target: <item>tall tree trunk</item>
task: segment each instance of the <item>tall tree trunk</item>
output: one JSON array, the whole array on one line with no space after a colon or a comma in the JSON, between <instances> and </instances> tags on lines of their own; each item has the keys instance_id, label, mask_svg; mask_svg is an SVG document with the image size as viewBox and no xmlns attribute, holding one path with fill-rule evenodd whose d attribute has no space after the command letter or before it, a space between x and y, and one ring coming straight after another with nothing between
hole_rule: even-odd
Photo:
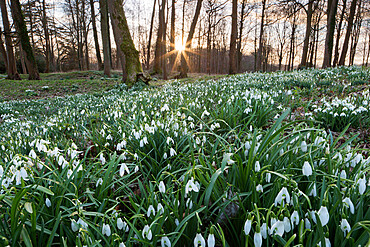
<instances>
[{"instance_id":1,"label":"tall tree trunk","mask_svg":"<svg viewBox=\"0 0 370 247\"><path fill-rule=\"evenodd\" d=\"M264 29L264 21L266 5L266 0L262 0L262 13L261 17L260 32L259 41L259 45L257 53L257 61L256 68L258 71L261 70L262 62L263 43Z\"/></svg>"},{"instance_id":2,"label":"tall tree trunk","mask_svg":"<svg viewBox=\"0 0 370 247\"><path fill-rule=\"evenodd\" d=\"M4 64L6 69L6 73L8 73L8 61L6 51L4 45L4 43L2 37L2 31L0 27L0 52L2 55L4 60Z\"/></svg>"},{"instance_id":3,"label":"tall tree trunk","mask_svg":"<svg viewBox=\"0 0 370 247\"><path fill-rule=\"evenodd\" d=\"M110 44L110 40L108 34L108 17L107 4L107 0L99 0L100 5L101 19L101 30L103 46L104 64L104 74L109 77L111 76L111 67L109 50Z\"/></svg>"},{"instance_id":4,"label":"tall tree trunk","mask_svg":"<svg viewBox=\"0 0 370 247\"><path fill-rule=\"evenodd\" d=\"M133 42L129 29L124 11L121 0L108 0L109 8L110 13L113 20L112 23L114 23L113 28L117 49L121 49L121 50L125 56L125 62L121 61L125 65L125 69L127 76L125 82L128 87L132 87L137 79L137 75L142 72L142 68L139 57L139 53L136 49Z\"/></svg>"},{"instance_id":5,"label":"tall tree trunk","mask_svg":"<svg viewBox=\"0 0 370 247\"><path fill-rule=\"evenodd\" d=\"M342 52L340 57L338 65L343 66L345 62L345 59L347 55L348 48L350 36L352 31L353 23L355 15L356 6L357 0L352 0L350 8L350 12L348 22L345 38L343 44Z\"/></svg>"},{"instance_id":6,"label":"tall tree trunk","mask_svg":"<svg viewBox=\"0 0 370 247\"><path fill-rule=\"evenodd\" d=\"M343 7L339 22L337 30L336 42L335 43L334 53L333 66L336 66L338 64L339 54L339 46L341 34L342 25L344 18L344 17L346 10L346 0L343 0Z\"/></svg>"},{"instance_id":7,"label":"tall tree trunk","mask_svg":"<svg viewBox=\"0 0 370 247\"><path fill-rule=\"evenodd\" d=\"M153 10L151 18L151 21L149 34L147 50L147 57L146 64L146 68L149 69L150 62L151 50L150 52L151 48L151 43L153 30L153 26L155 14L156 1L158 0L154 0Z\"/></svg>"},{"instance_id":8,"label":"tall tree trunk","mask_svg":"<svg viewBox=\"0 0 370 247\"><path fill-rule=\"evenodd\" d=\"M25 54L22 48L22 46L20 42L19 43L19 55L20 57L22 70L23 74L27 74L27 69L25 59Z\"/></svg>"},{"instance_id":9,"label":"tall tree trunk","mask_svg":"<svg viewBox=\"0 0 370 247\"><path fill-rule=\"evenodd\" d=\"M85 54L84 56L85 60L85 66L86 70L89 70L89 56L88 39L88 28L86 24L87 22L87 18L85 12L87 11L86 4L85 0L81 0L83 1L82 4L83 13L82 18L83 16L82 20L83 34L83 38L84 42L83 42L85 49Z\"/></svg>"},{"instance_id":10,"label":"tall tree trunk","mask_svg":"<svg viewBox=\"0 0 370 247\"><path fill-rule=\"evenodd\" d=\"M310 0L307 7L307 13L306 28L304 42L301 60L300 67L307 67L307 57L309 46L309 41L311 34L311 29L313 9L313 4L314 0Z\"/></svg>"},{"instance_id":11,"label":"tall tree trunk","mask_svg":"<svg viewBox=\"0 0 370 247\"><path fill-rule=\"evenodd\" d=\"M232 3L232 19L231 36L230 41L229 60L229 74L233 74L237 73L237 61L236 50L237 30L237 8L238 2L237 0L233 0Z\"/></svg>"},{"instance_id":12,"label":"tall tree trunk","mask_svg":"<svg viewBox=\"0 0 370 247\"><path fill-rule=\"evenodd\" d=\"M98 66L98 70L102 70L103 68L102 60L100 50L98 38L96 23L95 9L94 4L94 0L90 0L91 15L92 21L93 36L94 38L95 48L97 60Z\"/></svg>"},{"instance_id":13,"label":"tall tree trunk","mask_svg":"<svg viewBox=\"0 0 370 247\"><path fill-rule=\"evenodd\" d=\"M31 46L28 34L27 29L21 9L21 6L19 0L12 0L11 3L11 8L13 19L15 23L15 26L17 30L21 44L23 49L26 54L26 58L27 68L29 75L29 80L40 80L39 72L38 71L35 57L34 56L33 50Z\"/></svg>"},{"instance_id":14,"label":"tall tree trunk","mask_svg":"<svg viewBox=\"0 0 370 247\"><path fill-rule=\"evenodd\" d=\"M244 13L246 2L246 0L243 0L242 3L241 9L241 13L239 27L239 36L237 46L237 71L240 72L241 72L241 67L242 55L241 48L242 44L242 40L243 34L242 36L243 31L244 21Z\"/></svg>"},{"instance_id":15,"label":"tall tree trunk","mask_svg":"<svg viewBox=\"0 0 370 247\"><path fill-rule=\"evenodd\" d=\"M187 61L187 56L186 52L190 50L191 46L191 44L194 34L196 25L199 17L202 4L202 0L197 0L197 3L195 12L191 25L188 36L186 42L185 46L185 50L181 53L181 69L180 76L181 78L185 78L187 77L188 69L189 69L188 66L186 59Z\"/></svg>"},{"instance_id":16,"label":"tall tree trunk","mask_svg":"<svg viewBox=\"0 0 370 247\"><path fill-rule=\"evenodd\" d=\"M164 25L165 23L164 18L166 1L162 0L162 2L159 7L159 22L158 27L157 38L155 48L155 53L154 64L153 73L160 74L162 74L162 60L164 55L163 52L163 43L164 29L165 29Z\"/></svg>"},{"instance_id":17,"label":"tall tree trunk","mask_svg":"<svg viewBox=\"0 0 370 247\"><path fill-rule=\"evenodd\" d=\"M169 54L170 54L169 58L171 66L171 70L170 73L172 71L176 56L175 51L175 21L176 15L175 10L176 12L175 3L176 5L176 0L172 0L171 13L170 33L170 47Z\"/></svg>"},{"instance_id":18,"label":"tall tree trunk","mask_svg":"<svg viewBox=\"0 0 370 247\"><path fill-rule=\"evenodd\" d=\"M22 80L21 79L17 71L16 66L14 52L12 42L10 27L7 10L6 4L5 0L0 0L0 6L2 14L2 16L4 31L5 41L7 53L7 57L8 71L7 70L8 75L8 79L18 80Z\"/></svg>"},{"instance_id":19,"label":"tall tree trunk","mask_svg":"<svg viewBox=\"0 0 370 247\"><path fill-rule=\"evenodd\" d=\"M335 28L336 19L335 19L337 11L338 4L338 0L330 0L329 2L328 0L327 16L328 20L327 21L327 29L325 43L324 54L324 58L322 67L324 68L332 66L331 65L333 46L333 39Z\"/></svg>"},{"instance_id":20,"label":"tall tree trunk","mask_svg":"<svg viewBox=\"0 0 370 247\"><path fill-rule=\"evenodd\" d=\"M46 5L45 1L47 0L43 0L42 5L42 13L43 11L42 18L42 23L44 31L45 39L46 53L45 51L46 63L46 68L45 72L48 73L50 72L50 43L49 32L47 22L46 9ZM32 30L32 27L31 28Z\"/></svg>"}]
</instances>

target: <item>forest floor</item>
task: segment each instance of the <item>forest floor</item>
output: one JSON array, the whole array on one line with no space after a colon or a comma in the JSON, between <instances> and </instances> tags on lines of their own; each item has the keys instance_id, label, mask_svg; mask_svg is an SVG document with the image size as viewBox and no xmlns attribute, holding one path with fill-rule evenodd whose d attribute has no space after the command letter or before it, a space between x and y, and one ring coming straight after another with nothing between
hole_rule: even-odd
<instances>
[{"instance_id":1,"label":"forest floor","mask_svg":"<svg viewBox=\"0 0 370 247\"><path fill-rule=\"evenodd\" d=\"M117 71L112 71L112 76L109 78L105 77L102 71L72 71L74 72L56 73L44 73L40 75L42 80L37 81L27 80L27 74L21 74L22 81L4 79L6 75L0 75L0 101L41 99L45 98L58 97L69 95L91 93L100 93L113 88L121 83L121 73ZM212 75L195 73L193 74L189 74L189 78L181 79L182 83L190 83L199 80L217 79L225 77L225 75ZM152 76L153 80L149 83L154 86L161 86L173 80L174 75L170 75L169 80L165 80Z\"/></svg>"}]
</instances>

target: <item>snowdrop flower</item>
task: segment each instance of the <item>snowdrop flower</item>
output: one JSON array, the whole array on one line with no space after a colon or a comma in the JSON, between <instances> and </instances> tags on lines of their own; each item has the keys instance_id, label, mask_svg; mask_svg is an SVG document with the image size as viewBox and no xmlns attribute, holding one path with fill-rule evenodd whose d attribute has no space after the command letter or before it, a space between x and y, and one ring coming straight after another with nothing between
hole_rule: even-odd
<instances>
[{"instance_id":1,"label":"snowdrop flower","mask_svg":"<svg viewBox=\"0 0 370 247\"><path fill-rule=\"evenodd\" d=\"M307 143L304 141L302 141L301 144L301 148L302 152L307 152Z\"/></svg>"},{"instance_id":2,"label":"snowdrop flower","mask_svg":"<svg viewBox=\"0 0 370 247\"><path fill-rule=\"evenodd\" d=\"M366 180L364 178L360 178L362 179L359 179L357 183L359 187L359 192L362 196L366 190Z\"/></svg>"},{"instance_id":3,"label":"snowdrop flower","mask_svg":"<svg viewBox=\"0 0 370 247\"><path fill-rule=\"evenodd\" d=\"M163 214L164 213L164 209L161 203L159 203L157 207L157 211L159 214Z\"/></svg>"},{"instance_id":4,"label":"snowdrop flower","mask_svg":"<svg viewBox=\"0 0 370 247\"><path fill-rule=\"evenodd\" d=\"M125 173L125 171L128 175L130 172L126 164L124 163L122 163L120 167L120 173L119 171L121 178Z\"/></svg>"},{"instance_id":5,"label":"snowdrop flower","mask_svg":"<svg viewBox=\"0 0 370 247\"><path fill-rule=\"evenodd\" d=\"M344 170L342 170L340 176L341 179L346 179L347 175L346 176L346 171Z\"/></svg>"},{"instance_id":6,"label":"snowdrop flower","mask_svg":"<svg viewBox=\"0 0 370 247\"><path fill-rule=\"evenodd\" d=\"M312 168L310 164L308 163L310 162L305 161L303 167L302 166L302 171L303 175L307 176L307 177L311 175L312 175Z\"/></svg>"},{"instance_id":7,"label":"snowdrop flower","mask_svg":"<svg viewBox=\"0 0 370 247\"><path fill-rule=\"evenodd\" d=\"M309 196L317 197L315 196L317 196L317 192L316 183L313 183L312 187L311 185L310 188L311 190Z\"/></svg>"},{"instance_id":8,"label":"snowdrop flower","mask_svg":"<svg viewBox=\"0 0 370 247\"><path fill-rule=\"evenodd\" d=\"M99 178L96 183L96 187L99 187L97 186L102 185L103 181L102 178Z\"/></svg>"},{"instance_id":9,"label":"snowdrop flower","mask_svg":"<svg viewBox=\"0 0 370 247\"><path fill-rule=\"evenodd\" d=\"M244 226L244 233L247 235L249 235L251 229L252 221L249 219L247 219Z\"/></svg>"},{"instance_id":10,"label":"snowdrop flower","mask_svg":"<svg viewBox=\"0 0 370 247\"><path fill-rule=\"evenodd\" d=\"M259 161L256 161L255 164L255 172L259 172L261 168L260 169L260 165Z\"/></svg>"},{"instance_id":11,"label":"snowdrop flower","mask_svg":"<svg viewBox=\"0 0 370 247\"><path fill-rule=\"evenodd\" d=\"M205 240L201 234L199 233L197 233L195 238L194 241L194 247L205 247L206 245Z\"/></svg>"},{"instance_id":12,"label":"snowdrop flower","mask_svg":"<svg viewBox=\"0 0 370 247\"><path fill-rule=\"evenodd\" d=\"M111 234L111 230L109 225L108 224L104 224L103 222L102 233L102 234L108 236L108 238Z\"/></svg>"},{"instance_id":13,"label":"snowdrop flower","mask_svg":"<svg viewBox=\"0 0 370 247\"><path fill-rule=\"evenodd\" d=\"M126 246L123 242L119 244L119 247L126 247Z\"/></svg>"},{"instance_id":14,"label":"snowdrop flower","mask_svg":"<svg viewBox=\"0 0 370 247\"><path fill-rule=\"evenodd\" d=\"M214 247L215 245L215 238L214 234L209 234L207 241L208 247Z\"/></svg>"},{"instance_id":15,"label":"snowdrop flower","mask_svg":"<svg viewBox=\"0 0 370 247\"><path fill-rule=\"evenodd\" d=\"M165 185L163 181L160 181L159 186L158 184L159 192L164 193L165 193L165 189L166 191L165 186Z\"/></svg>"},{"instance_id":16,"label":"snowdrop flower","mask_svg":"<svg viewBox=\"0 0 370 247\"><path fill-rule=\"evenodd\" d=\"M171 243L168 237L166 236L165 236L161 238L161 247L171 247Z\"/></svg>"},{"instance_id":17,"label":"snowdrop flower","mask_svg":"<svg viewBox=\"0 0 370 247\"><path fill-rule=\"evenodd\" d=\"M261 184L260 184L256 186L256 191L259 192L263 192L263 188Z\"/></svg>"},{"instance_id":18,"label":"snowdrop flower","mask_svg":"<svg viewBox=\"0 0 370 247\"><path fill-rule=\"evenodd\" d=\"M102 165L104 165L106 162L106 160L102 152L100 155L100 160Z\"/></svg>"},{"instance_id":19,"label":"snowdrop flower","mask_svg":"<svg viewBox=\"0 0 370 247\"><path fill-rule=\"evenodd\" d=\"M29 155L32 159L36 159L37 156L36 155L35 151L32 149L29 154Z\"/></svg>"},{"instance_id":20,"label":"snowdrop flower","mask_svg":"<svg viewBox=\"0 0 370 247\"><path fill-rule=\"evenodd\" d=\"M199 192L199 187L194 183L194 179L192 177L187 183L185 187L185 195L189 194L188 193L192 191L197 192Z\"/></svg>"},{"instance_id":21,"label":"snowdrop flower","mask_svg":"<svg viewBox=\"0 0 370 247\"><path fill-rule=\"evenodd\" d=\"M124 223L122 219L120 218L118 218L117 221L117 228L120 230L122 230L124 226Z\"/></svg>"},{"instance_id":22,"label":"snowdrop flower","mask_svg":"<svg viewBox=\"0 0 370 247\"><path fill-rule=\"evenodd\" d=\"M51 202L48 197L47 199L46 197L45 204L48 208L49 207L51 206Z\"/></svg>"},{"instance_id":23,"label":"snowdrop flower","mask_svg":"<svg viewBox=\"0 0 370 247\"><path fill-rule=\"evenodd\" d=\"M0 178L3 176L4 172L4 170L2 166L0 164Z\"/></svg>"},{"instance_id":24,"label":"snowdrop flower","mask_svg":"<svg viewBox=\"0 0 370 247\"><path fill-rule=\"evenodd\" d=\"M186 207L190 209L192 208L193 204L192 200L189 198L188 198L186 202Z\"/></svg>"},{"instance_id":25,"label":"snowdrop flower","mask_svg":"<svg viewBox=\"0 0 370 247\"><path fill-rule=\"evenodd\" d=\"M67 172L67 178L69 179L73 173L73 172L70 168Z\"/></svg>"},{"instance_id":26,"label":"snowdrop flower","mask_svg":"<svg viewBox=\"0 0 370 247\"><path fill-rule=\"evenodd\" d=\"M155 210L153 206L154 205L150 205L147 212L147 217L149 217L151 216L152 213L154 217L155 213Z\"/></svg>"},{"instance_id":27,"label":"snowdrop flower","mask_svg":"<svg viewBox=\"0 0 370 247\"><path fill-rule=\"evenodd\" d=\"M262 245L262 236L261 232L256 232L254 235L254 243L255 247L261 247Z\"/></svg>"},{"instance_id":28,"label":"snowdrop flower","mask_svg":"<svg viewBox=\"0 0 370 247\"><path fill-rule=\"evenodd\" d=\"M322 226L325 226L329 221L329 213L327 207L321 206L321 207L317 213L318 215Z\"/></svg>"},{"instance_id":29,"label":"snowdrop flower","mask_svg":"<svg viewBox=\"0 0 370 247\"><path fill-rule=\"evenodd\" d=\"M177 154L175 150L172 148L170 148L170 155L171 157Z\"/></svg>"},{"instance_id":30,"label":"snowdrop flower","mask_svg":"<svg viewBox=\"0 0 370 247\"><path fill-rule=\"evenodd\" d=\"M345 197L347 198L343 199L344 206L348 208L350 208L350 211L353 215L354 213L354 206L351 200L349 199L351 198Z\"/></svg>"},{"instance_id":31,"label":"snowdrop flower","mask_svg":"<svg viewBox=\"0 0 370 247\"><path fill-rule=\"evenodd\" d=\"M163 156L163 159L167 159L167 156L168 158L166 151Z\"/></svg>"},{"instance_id":32,"label":"snowdrop flower","mask_svg":"<svg viewBox=\"0 0 370 247\"><path fill-rule=\"evenodd\" d=\"M284 217L283 221L284 225L284 231L286 232L290 232L291 228L291 226L290 221L288 217Z\"/></svg>"},{"instance_id":33,"label":"snowdrop flower","mask_svg":"<svg viewBox=\"0 0 370 247\"><path fill-rule=\"evenodd\" d=\"M288 205L290 202L290 196L286 188L287 187L283 187L276 197L275 200L275 205L276 207L279 203L280 204L284 205L284 199Z\"/></svg>"},{"instance_id":34,"label":"snowdrop flower","mask_svg":"<svg viewBox=\"0 0 370 247\"><path fill-rule=\"evenodd\" d=\"M147 238L149 240L153 239L152 238L152 234L151 230L148 225L145 225L143 230L142 232L142 236L143 238Z\"/></svg>"},{"instance_id":35,"label":"snowdrop flower","mask_svg":"<svg viewBox=\"0 0 370 247\"><path fill-rule=\"evenodd\" d=\"M291 216L291 222L293 229L294 227L294 225L298 225L299 223L299 215L297 211L294 211Z\"/></svg>"},{"instance_id":36,"label":"snowdrop flower","mask_svg":"<svg viewBox=\"0 0 370 247\"><path fill-rule=\"evenodd\" d=\"M270 183L271 179L271 173L266 173L266 182L269 183Z\"/></svg>"},{"instance_id":37,"label":"snowdrop flower","mask_svg":"<svg viewBox=\"0 0 370 247\"><path fill-rule=\"evenodd\" d=\"M262 237L265 239L267 238L267 227L266 223L263 223L261 226L260 230L261 230Z\"/></svg>"},{"instance_id":38,"label":"snowdrop flower","mask_svg":"<svg viewBox=\"0 0 370 247\"><path fill-rule=\"evenodd\" d=\"M349 232L350 232L351 228L350 224L348 223L347 219L342 219L341 224L341 228L344 234L345 237Z\"/></svg>"},{"instance_id":39,"label":"snowdrop flower","mask_svg":"<svg viewBox=\"0 0 370 247\"><path fill-rule=\"evenodd\" d=\"M311 224L308 218L305 218L305 229L311 229Z\"/></svg>"},{"instance_id":40,"label":"snowdrop flower","mask_svg":"<svg viewBox=\"0 0 370 247\"><path fill-rule=\"evenodd\" d=\"M327 238L325 238L325 246L327 247L331 247L331 243L329 239ZM321 244L321 240L318 244L319 247L323 246Z\"/></svg>"},{"instance_id":41,"label":"snowdrop flower","mask_svg":"<svg viewBox=\"0 0 370 247\"><path fill-rule=\"evenodd\" d=\"M71 221L71 228L73 232L75 232L79 230L79 226L77 222L73 219Z\"/></svg>"},{"instance_id":42,"label":"snowdrop flower","mask_svg":"<svg viewBox=\"0 0 370 247\"><path fill-rule=\"evenodd\" d=\"M270 234L278 235L282 237L282 236L284 233L285 229L283 221L277 221L272 225Z\"/></svg>"}]
</instances>

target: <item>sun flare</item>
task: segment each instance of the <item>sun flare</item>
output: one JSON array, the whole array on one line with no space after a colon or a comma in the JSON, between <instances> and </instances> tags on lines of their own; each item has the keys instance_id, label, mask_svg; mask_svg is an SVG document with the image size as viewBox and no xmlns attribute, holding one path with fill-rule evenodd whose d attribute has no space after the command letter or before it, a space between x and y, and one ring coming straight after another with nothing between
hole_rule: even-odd
<instances>
[{"instance_id":1,"label":"sun flare","mask_svg":"<svg viewBox=\"0 0 370 247\"><path fill-rule=\"evenodd\" d=\"M181 52L185 50L185 45L181 42L176 42L175 44L175 48L176 50Z\"/></svg>"}]
</instances>

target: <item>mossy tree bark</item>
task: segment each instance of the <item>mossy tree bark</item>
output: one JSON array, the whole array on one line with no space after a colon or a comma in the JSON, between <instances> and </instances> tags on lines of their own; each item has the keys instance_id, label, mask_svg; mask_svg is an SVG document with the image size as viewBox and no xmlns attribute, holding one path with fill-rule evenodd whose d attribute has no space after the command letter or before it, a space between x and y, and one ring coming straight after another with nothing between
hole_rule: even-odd
<instances>
[{"instance_id":1,"label":"mossy tree bark","mask_svg":"<svg viewBox=\"0 0 370 247\"><path fill-rule=\"evenodd\" d=\"M112 20L113 25L113 31L115 38L117 48L120 48L123 53L125 57L125 71L128 77L124 81L128 87L132 87L135 83L137 79L137 75L142 72L142 68L139 57L139 53L136 49L133 42L129 29L122 4L122 0L108 0L108 5Z\"/></svg>"},{"instance_id":2,"label":"mossy tree bark","mask_svg":"<svg viewBox=\"0 0 370 247\"><path fill-rule=\"evenodd\" d=\"M5 41L7 53L7 60L8 68L7 72L8 74L8 79L19 80L21 80L16 68L14 52L13 48L12 41L10 34L10 27L7 10L6 4L5 0L0 0L0 5L2 16L4 31Z\"/></svg>"},{"instance_id":3,"label":"mossy tree bark","mask_svg":"<svg viewBox=\"0 0 370 247\"><path fill-rule=\"evenodd\" d=\"M30 41L28 34L27 28L25 23L23 14L21 10L21 6L19 0L12 0L11 3L11 10L16 29L17 30L22 47L26 55L26 62L29 75L29 80L40 80L40 78L33 50L31 46Z\"/></svg>"}]
</instances>

